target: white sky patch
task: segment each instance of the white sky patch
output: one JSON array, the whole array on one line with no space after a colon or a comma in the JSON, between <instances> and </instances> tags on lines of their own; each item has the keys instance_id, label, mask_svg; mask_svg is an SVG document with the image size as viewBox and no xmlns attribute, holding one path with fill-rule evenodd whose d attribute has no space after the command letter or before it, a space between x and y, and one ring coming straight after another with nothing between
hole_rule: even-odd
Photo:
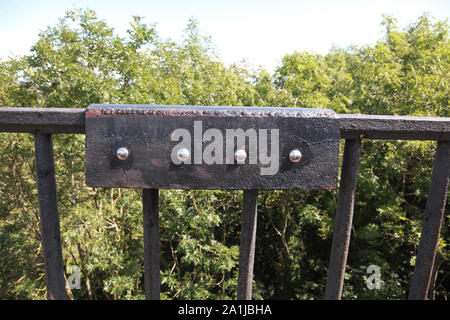
<instances>
[{"instance_id":1,"label":"white sky patch","mask_svg":"<svg viewBox=\"0 0 450 320\"><path fill-rule=\"evenodd\" d=\"M357 45L373 44L382 37L381 14L389 14L398 19L400 28L414 21L425 12L440 20L448 19L450 15L450 1L436 0L419 1L415 0L381 0L377 1L349 0L338 1L326 0L305 1L297 0L279 0L275 1L253 0L248 1L238 0L219 1L205 0L176 1L172 0L130 0L126 1L104 0L89 1L85 0L23 0L19 1L7 0L0 0L0 58L5 60L8 56L25 54L37 40L39 31L56 24L66 9L70 9L74 6L92 9L121 35L125 36L133 15L145 16L144 22L151 24L157 22L157 30L162 37L178 40L190 17L194 17L199 21L201 31L211 36L223 61L228 64L246 59L250 66L256 67L260 65L272 72L284 54L291 53L295 50L326 54L333 46L342 47Z\"/></svg>"}]
</instances>

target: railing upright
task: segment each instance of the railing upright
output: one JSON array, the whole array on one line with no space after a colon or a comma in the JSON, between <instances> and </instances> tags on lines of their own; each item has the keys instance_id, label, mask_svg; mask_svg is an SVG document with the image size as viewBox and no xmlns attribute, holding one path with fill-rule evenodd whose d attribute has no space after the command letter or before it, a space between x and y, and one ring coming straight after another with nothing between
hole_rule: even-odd
<instances>
[{"instance_id":1,"label":"railing upright","mask_svg":"<svg viewBox=\"0 0 450 320\"><path fill-rule=\"evenodd\" d=\"M55 171L53 149L52 138L50 134L44 134L37 132L35 136L36 167L40 214L41 243L43 247L47 294L47 299L54 300L68 299L65 287L62 253L60 230L60 222L58 212L56 193Z\"/></svg>"},{"instance_id":2,"label":"railing upright","mask_svg":"<svg viewBox=\"0 0 450 320\"><path fill-rule=\"evenodd\" d=\"M258 190L245 190L243 193L243 206L241 230L240 246L239 267L238 279L237 296L237 300L251 300L252 296L252 287L255 251L257 222L257 206Z\"/></svg>"},{"instance_id":3,"label":"railing upright","mask_svg":"<svg viewBox=\"0 0 450 320\"><path fill-rule=\"evenodd\" d=\"M143 189L143 194L142 198L143 202L143 223L144 245L144 272L145 294L147 300L160 300L160 244L159 221L159 189Z\"/></svg>"},{"instance_id":4,"label":"railing upright","mask_svg":"<svg viewBox=\"0 0 450 320\"><path fill-rule=\"evenodd\" d=\"M450 168L450 141L439 141L436 152L427 202L424 217L424 221L419 245L416 260L413 277L412 277L408 299L413 300L423 300L427 299L429 288L439 240L441 227L443 223L449 182Z\"/></svg>"},{"instance_id":5,"label":"railing upright","mask_svg":"<svg viewBox=\"0 0 450 320\"><path fill-rule=\"evenodd\" d=\"M324 298L328 300L341 300L346 264L347 259L351 233L353 215L360 158L361 146L361 138L354 139L346 139L344 151L337 209L330 258L325 294Z\"/></svg>"}]
</instances>

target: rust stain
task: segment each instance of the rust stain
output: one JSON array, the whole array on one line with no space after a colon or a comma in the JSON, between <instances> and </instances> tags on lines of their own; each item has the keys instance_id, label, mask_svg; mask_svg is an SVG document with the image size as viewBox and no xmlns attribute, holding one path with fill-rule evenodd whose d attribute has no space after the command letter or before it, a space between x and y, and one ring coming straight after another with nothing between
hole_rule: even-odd
<instances>
[{"instance_id":1,"label":"rust stain","mask_svg":"<svg viewBox=\"0 0 450 320\"><path fill-rule=\"evenodd\" d=\"M337 189L337 185L335 184L336 183L332 184L328 186L323 188L323 190L333 190Z\"/></svg>"},{"instance_id":2,"label":"rust stain","mask_svg":"<svg viewBox=\"0 0 450 320\"><path fill-rule=\"evenodd\" d=\"M88 108L86 112L86 119L89 118L97 116L101 116L102 114L101 110L99 109L90 109Z\"/></svg>"}]
</instances>

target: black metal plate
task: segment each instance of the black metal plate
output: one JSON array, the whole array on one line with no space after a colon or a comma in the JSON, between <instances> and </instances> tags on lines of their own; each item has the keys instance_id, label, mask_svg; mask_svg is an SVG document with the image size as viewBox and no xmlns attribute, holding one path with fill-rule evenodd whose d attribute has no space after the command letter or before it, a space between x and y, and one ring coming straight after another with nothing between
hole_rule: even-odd
<instances>
[{"instance_id":1,"label":"black metal plate","mask_svg":"<svg viewBox=\"0 0 450 320\"><path fill-rule=\"evenodd\" d=\"M90 105L86 113L86 185L94 187L163 188L176 189L335 189L337 181L339 154L339 123L335 113L330 110L314 109L241 107L152 106L148 105ZM236 146L237 142L226 137L227 129L241 129L256 132L257 140L249 145L250 139L245 139L245 147L248 157L244 164L239 164L226 154L226 145L232 141ZM201 153L194 151L206 148L211 142L201 140L205 131L213 128L218 129L223 135L223 154L220 158L224 164L206 164ZM178 140L172 142L171 135L177 129L187 129L191 136L191 164L175 164L171 156L173 149L179 144ZM261 164L260 152L264 130L267 129L267 156L271 157L270 152L277 140L275 134L278 129L279 156L271 158L269 163ZM294 163L289 160L289 152L294 149L299 149L303 155L300 162ZM118 160L116 152L121 146L129 150L129 157L125 160ZM253 160L253 164L248 164L251 153L257 156ZM201 123L201 130L194 131L194 121L197 129ZM194 152L199 154L196 165ZM194 140L202 142L194 146Z\"/></svg>"}]
</instances>

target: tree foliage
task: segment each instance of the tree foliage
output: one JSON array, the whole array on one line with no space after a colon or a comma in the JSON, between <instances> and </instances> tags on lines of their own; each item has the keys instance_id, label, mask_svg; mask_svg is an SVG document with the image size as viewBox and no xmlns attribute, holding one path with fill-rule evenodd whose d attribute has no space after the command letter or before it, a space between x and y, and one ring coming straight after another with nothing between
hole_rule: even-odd
<instances>
[{"instance_id":1,"label":"tree foliage","mask_svg":"<svg viewBox=\"0 0 450 320\"><path fill-rule=\"evenodd\" d=\"M385 36L372 46L334 49L325 55L297 52L285 55L273 75L261 68L252 70L240 65L225 66L220 60L210 39L201 33L196 19L189 19L181 41L165 40L158 35L156 26L147 24L139 17L133 17L126 37L119 36L91 10L69 10L57 25L42 31L29 56L14 57L0 63L0 105L17 107L84 108L91 103L113 103L299 107L332 109L339 113L449 116L450 68L449 28L446 22L436 21L425 15L401 31L393 17L384 17ZM361 161L352 235L344 293L346 299L364 298L405 299L411 279L427 196L435 144L430 142L365 141ZM69 297L77 299L140 299L144 298L143 277L142 197L138 190L89 188L84 185L84 135L54 135L56 174L65 270L71 265L78 265L82 275L82 288L69 291ZM242 192L160 190L161 267L162 299L231 299L236 297ZM254 298L321 299L324 293L336 205L337 191L260 191L254 287ZM26 298L40 299L46 297L36 188L33 139L32 135L1 133L0 178L0 299ZM449 286L448 229L443 225L430 298L446 299ZM383 284L381 290L369 290L365 283L367 265L380 265Z\"/></svg>"}]
</instances>

